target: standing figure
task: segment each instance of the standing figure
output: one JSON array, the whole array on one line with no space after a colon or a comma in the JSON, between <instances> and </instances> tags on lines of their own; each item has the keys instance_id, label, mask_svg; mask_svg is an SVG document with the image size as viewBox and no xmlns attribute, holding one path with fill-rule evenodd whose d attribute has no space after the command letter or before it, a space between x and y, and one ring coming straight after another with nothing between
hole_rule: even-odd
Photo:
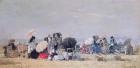
<instances>
[{"instance_id":1,"label":"standing figure","mask_svg":"<svg viewBox=\"0 0 140 68\"><path fill-rule=\"evenodd\" d=\"M47 37L48 45L49 43L48 50L50 54L50 60L53 60L54 56L56 56L58 51L58 49L59 51L62 46L61 43L62 45L62 34L60 33L53 33L51 37L50 35Z\"/></svg>"},{"instance_id":2,"label":"standing figure","mask_svg":"<svg viewBox=\"0 0 140 68\"><path fill-rule=\"evenodd\" d=\"M93 40L92 50L93 48L93 53L94 53L98 54L101 53L101 45L100 47L101 43L100 44L101 40L98 42L99 38L98 36L93 36L94 42Z\"/></svg>"},{"instance_id":3,"label":"standing figure","mask_svg":"<svg viewBox=\"0 0 140 68\"><path fill-rule=\"evenodd\" d=\"M110 38L110 42L109 53L115 53L115 48L116 50L115 46L116 48L117 43L114 37L115 36L111 36Z\"/></svg>"},{"instance_id":4,"label":"standing figure","mask_svg":"<svg viewBox=\"0 0 140 68\"><path fill-rule=\"evenodd\" d=\"M53 48L52 43L53 37L50 35L49 35L43 39L46 41L47 41L48 45L48 53L50 53Z\"/></svg>"},{"instance_id":5,"label":"standing figure","mask_svg":"<svg viewBox=\"0 0 140 68\"><path fill-rule=\"evenodd\" d=\"M62 46L61 47L62 41L62 34L60 33L55 33L54 32L53 37L54 49L55 51L61 48Z\"/></svg>"},{"instance_id":6,"label":"standing figure","mask_svg":"<svg viewBox=\"0 0 140 68\"><path fill-rule=\"evenodd\" d=\"M35 53L36 45L37 45L35 41L36 37L34 36L32 36L29 41L28 44L28 58L31 58L31 54L34 50Z\"/></svg>"},{"instance_id":7,"label":"standing figure","mask_svg":"<svg viewBox=\"0 0 140 68\"><path fill-rule=\"evenodd\" d=\"M103 54L107 54L109 52L109 48L107 39L104 37L102 41L103 42L102 51Z\"/></svg>"}]
</instances>

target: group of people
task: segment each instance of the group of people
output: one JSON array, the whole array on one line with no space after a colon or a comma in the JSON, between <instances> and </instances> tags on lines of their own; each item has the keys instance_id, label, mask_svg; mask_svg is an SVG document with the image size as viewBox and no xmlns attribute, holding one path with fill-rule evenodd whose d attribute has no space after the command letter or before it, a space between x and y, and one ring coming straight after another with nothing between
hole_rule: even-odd
<instances>
[{"instance_id":1,"label":"group of people","mask_svg":"<svg viewBox=\"0 0 140 68\"><path fill-rule=\"evenodd\" d=\"M98 37L100 36L93 36L93 38L87 41L89 41L88 44L86 40L83 44L82 44L80 49L82 53L91 54L95 53L96 54L118 54L123 53L131 55L130 54L132 55L133 53L133 46L131 44L131 39L127 39L124 43L117 43L117 42L114 36L111 36L110 39L109 43L108 41L105 37L101 38Z\"/></svg>"},{"instance_id":2,"label":"group of people","mask_svg":"<svg viewBox=\"0 0 140 68\"><path fill-rule=\"evenodd\" d=\"M122 44L117 43L117 42L114 36L112 36L110 37L110 41L108 42L107 38L103 37L103 38L98 37L100 36L94 36L91 38L85 41L84 42L82 45L77 45L77 41L76 39L71 37L67 37L63 39L61 33L55 33L51 34L44 38L42 41L38 42L35 40L37 40L35 36L33 34L30 38L27 44L27 48L23 46L25 48L21 51L25 52L27 49L27 54L28 58L36 59L40 58L41 59L58 60L67 60L80 59L80 53L87 54L110 54L123 53L131 55L133 54L133 46L131 44L131 39L128 39ZM11 53L11 51L8 51L10 50L6 48L11 48L11 50L16 50L17 48L18 47L14 44L15 40L11 40L8 45L5 49L5 56Z\"/></svg>"},{"instance_id":3,"label":"group of people","mask_svg":"<svg viewBox=\"0 0 140 68\"><path fill-rule=\"evenodd\" d=\"M36 59L39 58L46 59L46 58L50 60L72 60L73 58L75 46L77 42L75 38L69 37L63 39L62 36L62 34L60 33L53 33L52 35L48 35L48 36L44 38L44 40L38 43L35 42L35 36L32 36L29 41L28 44L28 58L32 58Z\"/></svg>"}]
</instances>

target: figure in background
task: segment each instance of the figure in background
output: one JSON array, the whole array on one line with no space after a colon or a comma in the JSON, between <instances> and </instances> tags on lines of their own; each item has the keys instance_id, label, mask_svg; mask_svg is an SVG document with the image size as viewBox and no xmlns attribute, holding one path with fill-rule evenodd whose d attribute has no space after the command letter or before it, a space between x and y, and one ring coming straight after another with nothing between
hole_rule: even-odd
<instances>
[{"instance_id":1,"label":"figure in background","mask_svg":"<svg viewBox=\"0 0 140 68\"><path fill-rule=\"evenodd\" d=\"M117 45L117 43L114 37L115 36L111 36L110 38L110 42L109 53L113 53L111 54L115 53L115 49L117 48L115 48Z\"/></svg>"},{"instance_id":2,"label":"figure in background","mask_svg":"<svg viewBox=\"0 0 140 68\"><path fill-rule=\"evenodd\" d=\"M133 51L133 46L131 44L131 39L127 39L124 44L125 46L125 54L128 55L133 55L134 54Z\"/></svg>"},{"instance_id":3,"label":"figure in background","mask_svg":"<svg viewBox=\"0 0 140 68\"><path fill-rule=\"evenodd\" d=\"M89 38L85 40L84 41L80 46L81 46L80 51L85 54L92 54L93 50L92 48L93 42L93 38L91 38L93 37Z\"/></svg>"},{"instance_id":4,"label":"figure in background","mask_svg":"<svg viewBox=\"0 0 140 68\"><path fill-rule=\"evenodd\" d=\"M5 45L4 48L4 55L7 57L17 57L18 56L17 52L17 48L15 44L15 39L11 39L6 47Z\"/></svg>"},{"instance_id":5,"label":"figure in background","mask_svg":"<svg viewBox=\"0 0 140 68\"><path fill-rule=\"evenodd\" d=\"M103 45L102 48L102 53L105 54L109 53L109 47L107 39L104 37L102 40Z\"/></svg>"},{"instance_id":6,"label":"figure in background","mask_svg":"<svg viewBox=\"0 0 140 68\"><path fill-rule=\"evenodd\" d=\"M11 46L12 48L12 50L16 50L15 39L11 39L9 42L8 46Z\"/></svg>"},{"instance_id":7,"label":"figure in background","mask_svg":"<svg viewBox=\"0 0 140 68\"><path fill-rule=\"evenodd\" d=\"M100 45L101 39L98 43L99 37L97 36L93 36L94 42L93 40L92 50L93 48L93 53L99 54L100 52L101 54L101 46Z\"/></svg>"}]
</instances>

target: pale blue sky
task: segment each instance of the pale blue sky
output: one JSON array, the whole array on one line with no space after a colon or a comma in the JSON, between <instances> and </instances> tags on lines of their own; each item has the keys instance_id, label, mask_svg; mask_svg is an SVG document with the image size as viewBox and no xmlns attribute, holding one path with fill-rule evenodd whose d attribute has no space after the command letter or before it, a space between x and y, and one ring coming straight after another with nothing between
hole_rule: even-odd
<instances>
[{"instance_id":1,"label":"pale blue sky","mask_svg":"<svg viewBox=\"0 0 140 68\"><path fill-rule=\"evenodd\" d=\"M136 38L136 37L140 37L140 29L139 31L140 25L140 1L138 0L0 0L0 31L1 39L6 38L14 37L17 38L25 38L25 34L31 29L35 29L37 37L40 38L44 37L47 34L54 32L61 32L66 36L71 36L79 38L87 38L95 34L102 35L107 35L126 36Z\"/></svg>"}]
</instances>

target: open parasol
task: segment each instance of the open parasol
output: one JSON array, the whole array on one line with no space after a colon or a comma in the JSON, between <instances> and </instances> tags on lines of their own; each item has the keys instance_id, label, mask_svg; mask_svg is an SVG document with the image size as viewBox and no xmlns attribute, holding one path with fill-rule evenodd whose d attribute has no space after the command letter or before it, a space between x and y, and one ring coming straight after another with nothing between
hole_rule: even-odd
<instances>
[{"instance_id":1,"label":"open parasol","mask_svg":"<svg viewBox=\"0 0 140 68\"><path fill-rule=\"evenodd\" d=\"M45 41L40 42L36 47L36 51L38 52L41 52L45 50L48 46L48 43Z\"/></svg>"}]
</instances>

